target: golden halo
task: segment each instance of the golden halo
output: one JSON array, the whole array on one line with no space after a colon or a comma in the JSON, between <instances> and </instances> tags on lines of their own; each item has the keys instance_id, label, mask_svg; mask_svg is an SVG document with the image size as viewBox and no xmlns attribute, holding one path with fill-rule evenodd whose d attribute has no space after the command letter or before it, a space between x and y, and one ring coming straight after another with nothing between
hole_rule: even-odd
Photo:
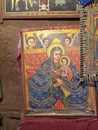
<instances>
[{"instance_id":1,"label":"golden halo","mask_svg":"<svg viewBox=\"0 0 98 130\"><path fill-rule=\"evenodd\" d=\"M59 43L54 43L52 44L47 48L47 52L48 58L50 58L50 54L52 49L56 47L59 47L62 51L64 56L65 52L65 50L63 46Z\"/></svg>"},{"instance_id":2,"label":"golden halo","mask_svg":"<svg viewBox=\"0 0 98 130\"><path fill-rule=\"evenodd\" d=\"M70 63L70 58L69 57L64 55L65 56L61 56L60 59L60 63L61 65L61 61L64 57L64 59L67 59L68 63L67 62L67 67Z\"/></svg>"}]
</instances>

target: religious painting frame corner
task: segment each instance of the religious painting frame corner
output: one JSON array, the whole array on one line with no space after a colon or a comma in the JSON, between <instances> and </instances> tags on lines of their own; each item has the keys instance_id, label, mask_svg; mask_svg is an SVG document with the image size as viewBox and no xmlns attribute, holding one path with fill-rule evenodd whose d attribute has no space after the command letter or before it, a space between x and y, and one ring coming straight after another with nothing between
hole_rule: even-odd
<instances>
[{"instance_id":1,"label":"religious painting frame corner","mask_svg":"<svg viewBox=\"0 0 98 130\"><path fill-rule=\"evenodd\" d=\"M24 19L24 18L28 19L33 18L35 19L46 18L44 19L49 18L79 18L78 9L78 7L77 0L69 1L61 0L63 1L55 0L57 1L47 0L23 0L25 1L21 0L3 0L2 3L2 11L3 17L4 19L8 19L12 18L13 19L15 18L20 19ZM74 6L71 6L72 5Z\"/></svg>"},{"instance_id":2,"label":"religious painting frame corner","mask_svg":"<svg viewBox=\"0 0 98 130\"><path fill-rule=\"evenodd\" d=\"M72 25L74 26L67 25L69 26L54 28L46 29L38 28L23 30L20 33L22 53L22 77L23 103L23 107L24 115L27 116L40 116L71 117L90 116L94 116L97 114L95 97L96 99L95 87L91 87L95 84L91 84L84 82L80 82L80 55L79 34L79 26L77 25L78 26Z\"/></svg>"}]
</instances>

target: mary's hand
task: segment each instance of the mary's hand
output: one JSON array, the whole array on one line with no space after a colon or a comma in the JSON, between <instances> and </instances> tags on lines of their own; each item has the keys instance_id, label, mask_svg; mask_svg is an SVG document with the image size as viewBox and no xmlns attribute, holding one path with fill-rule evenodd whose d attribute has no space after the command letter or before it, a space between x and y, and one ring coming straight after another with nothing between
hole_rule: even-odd
<instances>
[{"instance_id":1,"label":"mary's hand","mask_svg":"<svg viewBox=\"0 0 98 130\"><path fill-rule=\"evenodd\" d=\"M54 87L61 87L64 83L61 79L57 78L56 79L56 84L55 82Z\"/></svg>"}]
</instances>

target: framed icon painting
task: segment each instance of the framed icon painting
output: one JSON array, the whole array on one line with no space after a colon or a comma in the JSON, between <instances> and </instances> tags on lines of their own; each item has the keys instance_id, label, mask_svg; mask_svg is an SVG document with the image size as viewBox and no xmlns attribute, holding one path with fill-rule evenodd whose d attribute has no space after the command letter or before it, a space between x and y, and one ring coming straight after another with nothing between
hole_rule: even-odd
<instances>
[{"instance_id":1,"label":"framed icon painting","mask_svg":"<svg viewBox=\"0 0 98 130\"><path fill-rule=\"evenodd\" d=\"M63 17L68 18L73 18L71 17L75 18L79 17L78 14L78 7L77 0L4 0L2 1L3 13L3 17L6 18L65 18Z\"/></svg>"},{"instance_id":2,"label":"framed icon painting","mask_svg":"<svg viewBox=\"0 0 98 130\"><path fill-rule=\"evenodd\" d=\"M21 66L22 70L22 80L23 100L23 106L24 114L27 116L92 116L96 115L96 91L95 93L96 87L95 89L93 82L92 84L87 82L81 82L80 75L80 51L79 36L80 28L79 30L79 25L76 25L72 26L67 26L60 28L56 28L44 29L40 28L20 30L21 46L22 51L21 52L22 56L21 60L22 62Z\"/></svg>"}]
</instances>

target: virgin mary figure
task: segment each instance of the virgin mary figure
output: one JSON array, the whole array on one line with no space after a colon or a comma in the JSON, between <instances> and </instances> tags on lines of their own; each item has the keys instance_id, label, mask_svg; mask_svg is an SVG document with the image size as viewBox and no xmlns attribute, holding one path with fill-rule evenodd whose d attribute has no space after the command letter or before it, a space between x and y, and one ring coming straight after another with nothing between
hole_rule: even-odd
<instances>
[{"instance_id":1,"label":"virgin mary figure","mask_svg":"<svg viewBox=\"0 0 98 130\"><path fill-rule=\"evenodd\" d=\"M51 44L48 48L47 50L48 60L43 63L33 76L32 78L28 79L29 93L29 105L32 109L39 110L48 109L52 109L57 100L60 99L62 103L65 107L69 106L73 109L74 108L78 109L82 109L86 107L87 103L87 85L83 84L79 81L79 73L75 65L71 62L70 61L69 68L70 68L73 75L72 79L69 81L65 79L58 78L58 86L54 87L53 84L54 80L53 80L56 75L55 74L52 70L51 68L58 69L60 69L60 57L66 54L63 46L57 40ZM64 92L64 87L67 88L70 93L69 96L66 97L65 93ZM63 90L62 88L63 85Z\"/></svg>"}]
</instances>

